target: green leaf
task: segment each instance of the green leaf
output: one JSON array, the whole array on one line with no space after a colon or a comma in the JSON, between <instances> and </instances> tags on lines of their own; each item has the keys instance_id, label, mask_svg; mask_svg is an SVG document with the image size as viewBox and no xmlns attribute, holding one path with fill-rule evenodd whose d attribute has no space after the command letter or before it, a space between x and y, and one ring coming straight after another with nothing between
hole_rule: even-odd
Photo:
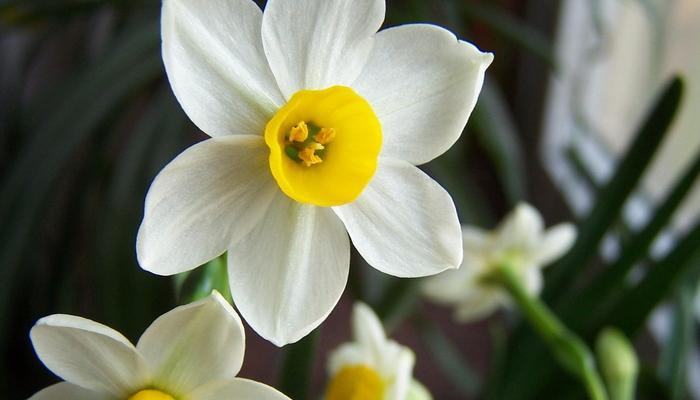
<instances>
[{"instance_id":1,"label":"green leaf","mask_svg":"<svg viewBox=\"0 0 700 400\"><path fill-rule=\"evenodd\" d=\"M614 324L618 327L629 337L633 338L642 327L649 315L658 304L666 298L685 276L691 276L696 283L700 269L700 219L695 225L682 239L678 241L676 247L663 259L651 266L642 280L637 284L619 294L618 301L614 303L600 320L595 321L588 327L587 332L595 332L600 326Z\"/></svg>"},{"instance_id":2,"label":"green leaf","mask_svg":"<svg viewBox=\"0 0 700 400\"><path fill-rule=\"evenodd\" d=\"M21 266L22 256L34 239L35 226L40 225L42 212L52 198L52 191L64 167L81 143L99 132L99 127L111 116L117 114L120 106L132 95L160 77L162 69L158 47L158 24L151 24L138 29L131 30L114 44L114 51L72 79L74 85L71 91L49 107L38 107L45 112L28 111L32 121L39 123L35 126L30 125L31 138L22 149L13 167L0 187L0 220L4 221L0 229L0 285L0 342L5 345L7 316L16 285L32 272L32 265Z\"/></svg>"},{"instance_id":3,"label":"green leaf","mask_svg":"<svg viewBox=\"0 0 700 400\"><path fill-rule=\"evenodd\" d=\"M142 216L143 202L148 186L160 168L152 165L155 158L162 163L172 158L176 150L168 143L172 141L182 144L187 138L184 128L189 128L183 115L168 89L161 87L143 113L135 127L127 133L120 129L110 133L109 138L99 149L108 160L104 163L111 171L95 174L100 186L107 182L106 192L100 202L100 218L95 226L86 228L91 230L94 241L87 240L84 247L96 249L90 267L97 293L96 302L105 321L119 327L127 333L138 334L160 312L174 304L172 289L161 278L143 272L137 264L133 252L136 234ZM127 140L121 151L115 155L113 142L123 142ZM169 148L168 154L161 154L162 148ZM136 104L138 112L145 107L141 104Z\"/></svg>"},{"instance_id":4,"label":"green leaf","mask_svg":"<svg viewBox=\"0 0 700 400\"><path fill-rule=\"evenodd\" d=\"M684 86L682 80L676 77L668 84L638 132L634 140L613 176L600 191L593 207L580 228L576 242L570 251L555 265L550 270L544 294L544 299L558 299L567 293L575 279L597 252L602 238L617 218L628 197L636 187L642 175L651 161L675 116L680 104Z\"/></svg>"},{"instance_id":5,"label":"green leaf","mask_svg":"<svg viewBox=\"0 0 700 400\"><path fill-rule=\"evenodd\" d=\"M209 296L214 289L220 293L230 302L232 302L228 281L227 264L227 256L224 254L193 270L183 274L182 273L180 278L175 278L176 288L180 304L186 304Z\"/></svg>"},{"instance_id":6,"label":"green leaf","mask_svg":"<svg viewBox=\"0 0 700 400\"><path fill-rule=\"evenodd\" d=\"M580 295L575 296L575 301L569 302L562 312L574 326L580 327L582 318L590 313L583 311L596 309L596 304L607 303L611 296L619 292L625 287L627 275L634 265L648 255L650 248L658 234L666 227L674 213L688 194L700 172L700 152L694 161L676 182L666 197L656 209L648 223L623 246L620 257L613 263L602 270L583 291Z\"/></svg>"},{"instance_id":7,"label":"green leaf","mask_svg":"<svg viewBox=\"0 0 700 400\"><path fill-rule=\"evenodd\" d=\"M501 185L511 206L526 198L525 189L527 181L525 173L525 166L523 152L518 139L518 134L505 100L499 88L491 80L486 79L478 102L471 117L471 124L476 134L476 138L493 163Z\"/></svg>"},{"instance_id":8,"label":"green leaf","mask_svg":"<svg viewBox=\"0 0 700 400\"><path fill-rule=\"evenodd\" d=\"M678 292L674 301L673 320L670 336L662 349L658 371L660 377L670 387L672 400L681 400L687 398L687 363L691 354L695 328L694 300L697 290L697 282L689 281L684 283Z\"/></svg>"},{"instance_id":9,"label":"green leaf","mask_svg":"<svg viewBox=\"0 0 700 400\"><path fill-rule=\"evenodd\" d=\"M491 226L495 218L492 211L487 207L488 203L485 199L484 195L474 183L468 173L467 167L464 161L467 157L463 149L463 143L461 139L453 147L440 157L421 167L450 194L454 202L461 222L481 226Z\"/></svg>"},{"instance_id":10,"label":"green leaf","mask_svg":"<svg viewBox=\"0 0 700 400\"><path fill-rule=\"evenodd\" d=\"M427 348L431 356L438 364L442 372L459 392L459 394L465 397L470 397L476 394L480 386L479 379L477 375L464 358L460 356L460 352L438 326L432 321L424 315L418 315L415 321L415 326L421 339Z\"/></svg>"},{"instance_id":11,"label":"green leaf","mask_svg":"<svg viewBox=\"0 0 700 400\"><path fill-rule=\"evenodd\" d=\"M418 278L393 278L384 290L380 299L374 308L377 315L383 322L388 331L393 330L406 315L410 313L415 305L417 300L418 293L422 280Z\"/></svg>"}]
</instances>

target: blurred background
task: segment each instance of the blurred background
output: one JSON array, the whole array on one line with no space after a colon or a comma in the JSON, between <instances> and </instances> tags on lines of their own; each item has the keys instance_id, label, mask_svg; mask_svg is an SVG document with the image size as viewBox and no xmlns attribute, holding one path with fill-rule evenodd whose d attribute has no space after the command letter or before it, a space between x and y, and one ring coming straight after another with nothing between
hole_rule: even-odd
<instances>
[{"instance_id":1,"label":"blurred background","mask_svg":"<svg viewBox=\"0 0 700 400\"><path fill-rule=\"evenodd\" d=\"M548 223L586 221L597 215L609 215L603 227L587 229L591 262L570 279L574 288L587 285L603 269L621 259L636 242L636 257L618 283L635 294L655 268L684 249L683 271L675 271L644 305L634 342L644 364L638 398L700 398L700 369L695 349L698 339L697 274L691 273L700 264L698 231L700 150L700 6L699 0L387 0L386 26L417 22L438 23L495 55L477 107L460 141L447 153L423 168L453 194L462 222L490 228L519 201L529 201L541 211ZM169 88L160 57L159 2L152 0L0 0L0 393L2 398L21 399L58 380L35 358L27 333L38 318L55 312L77 314L110 325L134 341L156 316L215 288L226 289L225 267L216 262L174 279L157 277L139 269L135 256L135 239L147 187L158 171L184 148L206 137L187 119ZM329 350L350 338L348 318L353 300L360 299L375 307L396 339L417 352L416 375L438 399L471 399L584 398L577 382L557 371L529 378L522 370L553 362L546 352L519 364L512 361L527 342L528 330L520 325L517 315L506 312L476 324L456 325L449 310L433 306L419 299L414 280L399 280L376 272L353 252L350 282L340 304L312 338L280 350L247 329L249 343L242 375L293 391L310 379L309 399L321 396L325 383L325 361ZM638 133L666 82L677 73L683 75L685 86L682 102L669 129L657 129L655 142ZM559 297L545 293L545 300L557 309Z\"/></svg>"}]
</instances>

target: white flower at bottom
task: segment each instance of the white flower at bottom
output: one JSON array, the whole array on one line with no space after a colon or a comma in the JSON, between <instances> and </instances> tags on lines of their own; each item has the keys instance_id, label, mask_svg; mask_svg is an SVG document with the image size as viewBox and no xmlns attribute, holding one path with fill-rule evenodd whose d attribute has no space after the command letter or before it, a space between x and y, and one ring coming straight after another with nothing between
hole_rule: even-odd
<instances>
[{"instance_id":1,"label":"white flower at bottom","mask_svg":"<svg viewBox=\"0 0 700 400\"><path fill-rule=\"evenodd\" d=\"M435 302L455 306L455 319L461 322L468 322L486 317L502 306L507 306L511 303L507 292L495 284L488 282L488 278L496 268L505 263L513 267L520 277L525 287L531 295L538 295L542 288L543 281L541 269L563 255L572 245L576 236L575 226L567 223L560 224L545 231L542 218L538 211L528 204L520 203L493 232L487 232L475 227L463 226L464 261L459 269L445 272L427 279L423 287L424 294Z\"/></svg>"},{"instance_id":2,"label":"white flower at bottom","mask_svg":"<svg viewBox=\"0 0 700 400\"><path fill-rule=\"evenodd\" d=\"M379 319L369 307L362 303L357 303L353 311L352 322L354 342L343 344L330 355L328 367L330 382L324 400L430 400L431 396L427 390L412 378L412 372L415 361L414 353L409 349L387 338Z\"/></svg>"},{"instance_id":3,"label":"white flower at bottom","mask_svg":"<svg viewBox=\"0 0 700 400\"><path fill-rule=\"evenodd\" d=\"M29 400L213 400L232 399L289 400L285 395L266 385L246 379L234 378L242 366L245 344L245 336L242 324L237 314L217 291L200 301L176 308L155 320L142 336L136 346L115 330L90 320L70 315L53 315L39 320L32 329L30 335L37 355L50 370L66 381L49 387L32 396Z\"/></svg>"}]
</instances>

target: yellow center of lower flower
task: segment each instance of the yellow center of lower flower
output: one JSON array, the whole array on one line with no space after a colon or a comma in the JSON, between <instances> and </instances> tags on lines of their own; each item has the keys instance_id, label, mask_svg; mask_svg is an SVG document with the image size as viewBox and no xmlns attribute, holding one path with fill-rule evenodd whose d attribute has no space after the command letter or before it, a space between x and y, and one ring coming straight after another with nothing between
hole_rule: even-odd
<instances>
[{"instance_id":1,"label":"yellow center of lower flower","mask_svg":"<svg viewBox=\"0 0 700 400\"><path fill-rule=\"evenodd\" d=\"M382 400L384 397L385 386L380 376L371 368L361 365L344 367L332 380L326 393L326 400Z\"/></svg>"},{"instance_id":2,"label":"yellow center of lower flower","mask_svg":"<svg viewBox=\"0 0 700 400\"><path fill-rule=\"evenodd\" d=\"M175 398L170 395L160 391L151 389L141 390L127 399L130 400L175 400Z\"/></svg>"},{"instance_id":3,"label":"yellow center of lower flower","mask_svg":"<svg viewBox=\"0 0 700 400\"><path fill-rule=\"evenodd\" d=\"M382 143L381 125L368 102L348 87L335 86L324 90L303 90L294 94L287 104L282 107L268 123L265 130L265 140L270 150L269 162L272 174L283 192L296 201L321 206L333 206L345 204L356 199L369 182L375 172Z\"/></svg>"}]
</instances>

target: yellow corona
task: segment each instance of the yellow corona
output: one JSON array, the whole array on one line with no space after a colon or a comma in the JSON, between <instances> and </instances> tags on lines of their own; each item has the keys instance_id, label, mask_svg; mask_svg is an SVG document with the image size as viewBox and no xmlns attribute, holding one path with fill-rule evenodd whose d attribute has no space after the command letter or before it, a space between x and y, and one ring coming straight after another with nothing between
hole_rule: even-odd
<instances>
[{"instance_id":1,"label":"yellow corona","mask_svg":"<svg viewBox=\"0 0 700 400\"><path fill-rule=\"evenodd\" d=\"M356 199L369 182L375 173L382 144L382 134L381 125L370 104L350 88L342 86L335 86L324 90L302 90L293 95L268 123L265 132L265 140L270 150L270 169L281 190L289 197L299 202L321 206L335 206L348 203Z\"/></svg>"},{"instance_id":2,"label":"yellow corona","mask_svg":"<svg viewBox=\"0 0 700 400\"><path fill-rule=\"evenodd\" d=\"M382 400L384 396L385 385L380 376L371 368L361 365L345 367L338 372L329 385L326 395L326 400Z\"/></svg>"}]
</instances>

